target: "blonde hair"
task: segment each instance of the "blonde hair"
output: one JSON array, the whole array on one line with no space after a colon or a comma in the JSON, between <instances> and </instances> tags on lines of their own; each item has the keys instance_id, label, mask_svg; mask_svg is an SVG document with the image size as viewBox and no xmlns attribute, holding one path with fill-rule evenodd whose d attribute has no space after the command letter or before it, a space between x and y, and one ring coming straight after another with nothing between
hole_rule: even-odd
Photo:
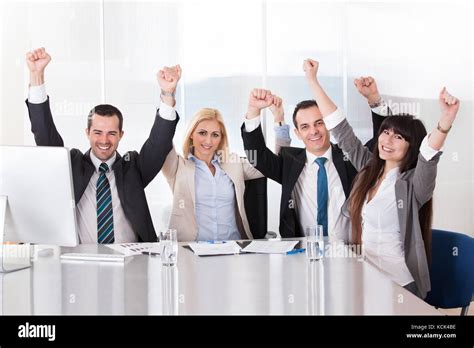
<instances>
[{"instance_id":1,"label":"blonde hair","mask_svg":"<svg viewBox=\"0 0 474 348\"><path fill-rule=\"evenodd\" d=\"M183 156L187 159L190 153L193 146L191 135L193 134L199 123L209 120L214 120L218 122L220 126L221 130L221 140L218 147L217 151L221 158L221 160L226 160L228 156L228 138L226 129L223 118L221 114L217 109L209 108L203 108L199 110L191 121L185 136L183 147Z\"/></svg>"}]
</instances>

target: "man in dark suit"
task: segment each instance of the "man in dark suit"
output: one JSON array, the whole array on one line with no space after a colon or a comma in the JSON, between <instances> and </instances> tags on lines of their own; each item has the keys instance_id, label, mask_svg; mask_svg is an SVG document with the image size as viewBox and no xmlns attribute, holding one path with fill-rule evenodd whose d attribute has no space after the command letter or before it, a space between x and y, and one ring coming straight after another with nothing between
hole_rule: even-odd
<instances>
[{"instance_id":1,"label":"man in dark suit","mask_svg":"<svg viewBox=\"0 0 474 348\"><path fill-rule=\"evenodd\" d=\"M271 106L273 102L273 96L270 91L255 88L250 95L246 119L241 129L244 147L247 152L252 151L253 165L267 177L281 184L282 188L280 207L280 233L282 237L300 237L306 235L306 229L318 224L323 226L325 236L336 233L337 225L342 205L349 195L352 183L357 172L338 146L330 143L330 136L322 118L322 114L314 100L302 101L297 105L293 114L293 120L296 136L305 143L305 148L283 147L278 156L266 147L260 123L260 111L264 108ZM384 118L373 112L374 136L378 133L378 129ZM370 100L381 100L375 85L370 91ZM356 85L360 92L368 99L367 90L362 91L362 86ZM380 105L371 105L375 108Z\"/></svg>"},{"instance_id":2,"label":"man in dark suit","mask_svg":"<svg viewBox=\"0 0 474 348\"><path fill-rule=\"evenodd\" d=\"M157 79L161 88L161 105L157 112L155 120L149 136L139 152L129 151L123 157L116 151L124 133L122 129L123 119L121 112L114 106L106 104L98 105L92 109L88 116L86 134L90 143L90 148L84 155L79 149L70 149L79 241L83 243L96 243L153 242L157 240L147 202L144 189L159 172L172 146L172 140L179 117L175 113L168 110L175 104L174 95L181 73L180 65L170 68L166 67L158 73ZM27 53L27 63L30 73L30 85L27 105L33 133L38 146L64 146L64 143L54 124L44 83L44 71L51 59L44 47Z\"/></svg>"}]
</instances>

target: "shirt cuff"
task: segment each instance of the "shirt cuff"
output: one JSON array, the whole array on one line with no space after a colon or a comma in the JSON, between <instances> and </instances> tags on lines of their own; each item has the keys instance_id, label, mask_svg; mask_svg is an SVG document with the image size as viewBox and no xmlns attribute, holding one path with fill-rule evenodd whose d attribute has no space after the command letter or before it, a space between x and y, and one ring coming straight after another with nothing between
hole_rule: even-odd
<instances>
[{"instance_id":1,"label":"shirt cuff","mask_svg":"<svg viewBox=\"0 0 474 348\"><path fill-rule=\"evenodd\" d=\"M334 112L330 114L323 118L325 125L328 130L332 130L333 129L340 123L345 119L344 113L338 107Z\"/></svg>"},{"instance_id":2,"label":"shirt cuff","mask_svg":"<svg viewBox=\"0 0 474 348\"><path fill-rule=\"evenodd\" d=\"M439 151L432 148L429 144L429 143L428 139L431 134L430 132L429 134L425 136L420 146L420 152L424 159L428 161L429 161L437 154L442 151L444 151L442 147Z\"/></svg>"},{"instance_id":3,"label":"shirt cuff","mask_svg":"<svg viewBox=\"0 0 474 348\"><path fill-rule=\"evenodd\" d=\"M372 112L373 112L381 116L389 116L389 107L383 99L382 98L381 105L377 106L378 107L371 108Z\"/></svg>"},{"instance_id":4,"label":"shirt cuff","mask_svg":"<svg viewBox=\"0 0 474 348\"><path fill-rule=\"evenodd\" d=\"M246 117L244 121L245 125L245 131L247 132L251 132L258 128L259 127L261 122L260 117L260 116L257 117L252 119L247 119Z\"/></svg>"},{"instance_id":5,"label":"shirt cuff","mask_svg":"<svg viewBox=\"0 0 474 348\"><path fill-rule=\"evenodd\" d=\"M46 91L45 84L41 84L43 85L35 86L31 86L29 87L28 100L31 104L39 104L43 103L47 101L47 95Z\"/></svg>"},{"instance_id":6,"label":"shirt cuff","mask_svg":"<svg viewBox=\"0 0 474 348\"><path fill-rule=\"evenodd\" d=\"M172 121L176 120L176 113L175 108L161 101L160 100L159 111L159 116L166 120Z\"/></svg>"},{"instance_id":7,"label":"shirt cuff","mask_svg":"<svg viewBox=\"0 0 474 348\"><path fill-rule=\"evenodd\" d=\"M284 124L281 126L278 125L278 123L274 126L275 136L278 139L287 139L291 140L289 134L289 125Z\"/></svg>"}]
</instances>

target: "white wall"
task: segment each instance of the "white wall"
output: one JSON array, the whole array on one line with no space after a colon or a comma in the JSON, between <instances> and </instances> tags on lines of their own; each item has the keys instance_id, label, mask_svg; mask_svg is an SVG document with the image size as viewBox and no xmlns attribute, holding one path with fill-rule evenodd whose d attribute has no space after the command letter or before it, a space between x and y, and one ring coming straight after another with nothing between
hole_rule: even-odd
<instances>
[{"instance_id":1,"label":"white wall","mask_svg":"<svg viewBox=\"0 0 474 348\"><path fill-rule=\"evenodd\" d=\"M473 6L469 2L387 1L382 3L347 1L343 2L254 0L202 1L108 1L93 0L66 2L50 1L0 2L0 144L34 144L24 102L28 80L24 59L25 52L40 45L46 47L53 57L46 76L55 121L68 146L86 150L88 144L83 132L88 110L98 103L107 102L118 106L123 111L125 135L118 151L139 149L150 129L159 95L155 75L160 66L181 63L184 73L178 94L178 111L182 118L174 142L180 149L187 122L199 108L206 106L220 108L226 120L232 149L241 153L240 127L250 89L259 86L267 87L284 98L288 124L296 102L311 97L301 72L301 60L312 56L321 62L321 80L330 95L346 112L357 133L366 140L370 135L369 108L353 87L354 76L369 75L376 77L380 90L395 108L407 106L423 120L428 129L434 127L439 114L436 97L443 84L463 100L459 116L450 134L440 164L436 190L434 227L455 230L474 235L474 201L473 80ZM157 228L165 226L171 194L161 174L146 190ZM269 183L269 230L278 230L280 186ZM269 116L265 121L268 145L273 144L272 121Z\"/></svg>"}]
</instances>

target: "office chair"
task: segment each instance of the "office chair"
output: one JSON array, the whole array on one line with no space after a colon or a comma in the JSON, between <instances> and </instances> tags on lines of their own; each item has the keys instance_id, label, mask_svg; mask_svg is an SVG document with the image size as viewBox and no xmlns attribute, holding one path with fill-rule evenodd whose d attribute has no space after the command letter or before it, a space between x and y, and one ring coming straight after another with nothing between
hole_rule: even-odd
<instances>
[{"instance_id":1,"label":"office chair","mask_svg":"<svg viewBox=\"0 0 474 348\"><path fill-rule=\"evenodd\" d=\"M430 274L431 282L431 290L424 301L438 308L458 308L462 306L461 315L466 315L474 292L474 239L464 234L440 230L432 229L432 258Z\"/></svg>"}]
</instances>

